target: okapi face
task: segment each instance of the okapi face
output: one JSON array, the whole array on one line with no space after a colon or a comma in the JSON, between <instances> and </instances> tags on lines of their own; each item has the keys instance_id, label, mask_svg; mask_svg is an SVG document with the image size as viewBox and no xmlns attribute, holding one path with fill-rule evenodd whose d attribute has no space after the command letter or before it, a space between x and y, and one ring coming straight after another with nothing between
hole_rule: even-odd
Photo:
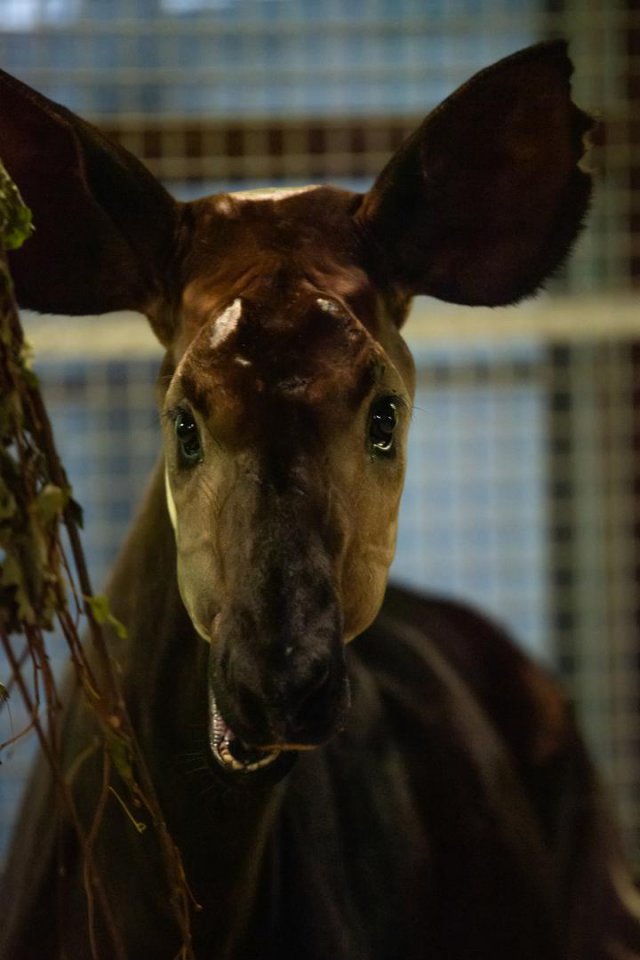
<instances>
[{"instance_id":1,"label":"okapi face","mask_svg":"<svg viewBox=\"0 0 640 960\"><path fill-rule=\"evenodd\" d=\"M325 187L300 191L215 197L201 203L197 262L190 265L181 305L182 335L171 351L173 371L163 403L168 503L176 534L179 584L184 603L199 634L211 644L211 681L214 755L239 769L267 764L281 749L299 749L323 742L343 719L348 699L343 645L370 625L382 601L395 543L396 523L405 466L405 443L414 385L414 365L396 326L400 319L365 272L365 253L354 223L354 195Z\"/></svg>"},{"instance_id":2,"label":"okapi face","mask_svg":"<svg viewBox=\"0 0 640 960\"><path fill-rule=\"evenodd\" d=\"M0 154L34 212L37 233L11 261L20 304L45 311L88 313L124 308L142 310L167 350L162 376L167 506L175 529L178 583L195 630L210 646L210 737L213 755L228 770L247 773L270 764L283 750L308 748L326 740L343 722L348 701L344 644L368 627L381 603L392 558L414 381L413 364L399 333L412 297L420 292L458 303L501 305L531 294L567 254L587 207L591 180L578 166L590 121L570 100L570 65L563 42L531 47L478 74L425 119L364 195L329 187L209 197L189 204L177 204L132 156L75 116L4 74L0 78Z\"/></svg>"}]
</instances>

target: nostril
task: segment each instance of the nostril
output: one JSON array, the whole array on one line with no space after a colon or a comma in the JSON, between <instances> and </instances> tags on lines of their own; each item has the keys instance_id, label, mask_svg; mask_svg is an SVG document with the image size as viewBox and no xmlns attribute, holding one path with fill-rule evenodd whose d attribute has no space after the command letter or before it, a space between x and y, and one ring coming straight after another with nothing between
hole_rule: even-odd
<instances>
[{"instance_id":1,"label":"nostril","mask_svg":"<svg viewBox=\"0 0 640 960\"><path fill-rule=\"evenodd\" d=\"M260 740L260 732L264 736L268 727L267 714L264 697L254 691L250 685L238 684L233 691L234 699L234 716L239 725L240 729L253 739Z\"/></svg>"},{"instance_id":2,"label":"nostril","mask_svg":"<svg viewBox=\"0 0 640 960\"><path fill-rule=\"evenodd\" d=\"M296 686L290 697L289 704L290 730L299 736L304 733L305 739L313 740L324 731L328 724L332 721L336 699L334 695L333 672L330 664L319 664L305 680Z\"/></svg>"}]
</instances>

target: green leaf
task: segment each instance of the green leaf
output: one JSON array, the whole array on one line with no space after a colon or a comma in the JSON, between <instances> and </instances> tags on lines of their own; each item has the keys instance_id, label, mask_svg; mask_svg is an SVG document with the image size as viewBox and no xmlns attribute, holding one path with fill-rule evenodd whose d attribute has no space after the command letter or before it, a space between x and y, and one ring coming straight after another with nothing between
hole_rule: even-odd
<instances>
[{"instance_id":1,"label":"green leaf","mask_svg":"<svg viewBox=\"0 0 640 960\"><path fill-rule=\"evenodd\" d=\"M36 509L38 517L42 524L48 528L60 517L67 500L67 494L59 487L52 484L47 484L38 494L36 500Z\"/></svg>"},{"instance_id":2,"label":"green leaf","mask_svg":"<svg viewBox=\"0 0 640 960\"><path fill-rule=\"evenodd\" d=\"M108 598L104 595L95 595L86 598L94 618L98 624L110 626L115 632L120 639L126 639L128 635L127 629L111 612Z\"/></svg>"},{"instance_id":3,"label":"green leaf","mask_svg":"<svg viewBox=\"0 0 640 960\"><path fill-rule=\"evenodd\" d=\"M17 188L9 176L4 166L0 160L0 246L7 250L12 250L20 247L33 231L31 212L25 205Z\"/></svg>"},{"instance_id":4,"label":"green leaf","mask_svg":"<svg viewBox=\"0 0 640 960\"><path fill-rule=\"evenodd\" d=\"M127 736L107 726L105 732L108 753L112 760L116 769L125 783L130 787L135 784L135 779L133 771L133 762L131 744Z\"/></svg>"}]
</instances>

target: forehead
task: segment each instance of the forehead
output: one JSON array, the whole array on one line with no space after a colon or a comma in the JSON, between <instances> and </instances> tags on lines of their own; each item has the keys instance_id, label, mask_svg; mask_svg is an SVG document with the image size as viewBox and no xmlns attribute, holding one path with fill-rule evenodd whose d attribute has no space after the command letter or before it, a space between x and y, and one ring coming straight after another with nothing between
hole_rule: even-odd
<instances>
[{"instance_id":1,"label":"forehead","mask_svg":"<svg viewBox=\"0 0 640 960\"><path fill-rule=\"evenodd\" d=\"M167 401L179 390L207 414L212 406L240 409L244 418L253 409L258 420L279 401L308 408L328 400L345 400L348 408L358 404L388 367L397 370L411 392L411 364L397 329L405 307L398 301L398 316L389 311L390 298L372 280L353 217L362 196L329 186L220 195L204 199L190 209L195 220L183 289L181 333L173 345L173 361L178 367Z\"/></svg>"},{"instance_id":2,"label":"forehead","mask_svg":"<svg viewBox=\"0 0 640 960\"><path fill-rule=\"evenodd\" d=\"M194 223L189 235L193 238L187 257L182 308L187 337L193 337L200 325L238 297L250 295L267 309L281 296L292 296L303 283L348 303L359 318L370 313L375 294L365 266L365 257L352 216L362 199L359 194L330 187L307 187L220 195L204 199L191 207Z\"/></svg>"},{"instance_id":3,"label":"forehead","mask_svg":"<svg viewBox=\"0 0 640 960\"><path fill-rule=\"evenodd\" d=\"M384 371L382 350L363 325L343 305L302 285L266 305L263 298L249 295L237 298L203 325L179 366L176 377L182 390L195 405L208 414L214 397L229 404L255 407L256 414L275 402L278 407L314 408L327 400L344 400L348 406L357 406Z\"/></svg>"}]
</instances>

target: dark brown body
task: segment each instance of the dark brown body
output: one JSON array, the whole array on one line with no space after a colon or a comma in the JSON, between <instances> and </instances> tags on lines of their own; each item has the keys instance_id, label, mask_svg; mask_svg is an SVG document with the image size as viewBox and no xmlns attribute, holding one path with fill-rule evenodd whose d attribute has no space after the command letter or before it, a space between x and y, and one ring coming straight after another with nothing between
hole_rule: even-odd
<instances>
[{"instance_id":1,"label":"dark brown body","mask_svg":"<svg viewBox=\"0 0 640 960\"><path fill-rule=\"evenodd\" d=\"M399 332L413 295L424 293L467 304L507 304L531 293L566 256L587 209L591 179L579 166L590 121L571 101L565 44L531 47L477 75L429 116L364 194L317 186L267 197L224 195L178 205L136 160L71 113L0 73L0 152L34 212L38 232L10 262L21 304L35 309L77 313L132 307L145 313L166 349L159 390L166 451L109 587L112 609L130 632L127 642L112 641L129 709L164 815L181 852L194 897L193 944L196 960L633 960L640 957L638 898L567 702L550 678L524 658L495 627L463 607L390 589L382 602L394 545L414 384L412 360ZM57 822L52 781L41 764L28 795L1 896L0 960L172 960L181 946L153 830L140 832L111 792L94 848L121 943L119 954L98 916L92 957L83 865L73 829ZM63 757L85 826L92 822L102 783L102 763L90 756L93 723L80 697L69 689Z\"/></svg>"}]
</instances>

